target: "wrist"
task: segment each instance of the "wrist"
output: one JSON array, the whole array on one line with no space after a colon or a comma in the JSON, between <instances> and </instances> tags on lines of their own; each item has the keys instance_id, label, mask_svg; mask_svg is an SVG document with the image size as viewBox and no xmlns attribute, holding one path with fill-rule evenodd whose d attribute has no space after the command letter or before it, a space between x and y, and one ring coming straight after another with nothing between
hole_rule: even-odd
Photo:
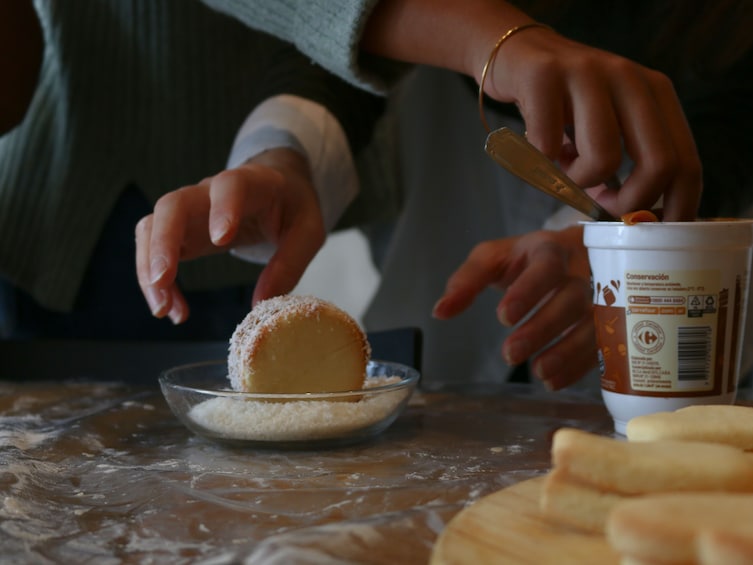
<instances>
[{"instance_id":1,"label":"wrist","mask_svg":"<svg viewBox=\"0 0 753 565\"><path fill-rule=\"evenodd\" d=\"M279 172L286 177L297 177L307 182L308 184L312 184L312 177L309 165L305 156L298 151L294 149L286 147L268 149L248 159L245 164L253 164L260 165L271 168Z\"/></svg>"},{"instance_id":2,"label":"wrist","mask_svg":"<svg viewBox=\"0 0 753 565\"><path fill-rule=\"evenodd\" d=\"M511 30L535 23L532 18L516 9L511 8L505 12L505 17L490 18L490 24L486 26L483 34L479 34L469 47L465 64L465 73L473 78L480 85L484 68L495 53L497 44L502 37Z\"/></svg>"},{"instance_id":3,"label":"wrist","mask_svg":"<svg viewBox=\"0 0 753 565\"><path fill-rule=\"evenodd\" d=\"M532 28L546 29L551 30L551 28L545 24L534 22L524 23L510 28L501 35L492 48L487 59L482 68L481 76L479 81L478 98L478 104L481 121L487 131L492 131L486 120L484 110L484 98L486 87L486 80L490 70L494 65L499 50L502 48L503 44L516 34Z\"/></svg>"}]
</instances>

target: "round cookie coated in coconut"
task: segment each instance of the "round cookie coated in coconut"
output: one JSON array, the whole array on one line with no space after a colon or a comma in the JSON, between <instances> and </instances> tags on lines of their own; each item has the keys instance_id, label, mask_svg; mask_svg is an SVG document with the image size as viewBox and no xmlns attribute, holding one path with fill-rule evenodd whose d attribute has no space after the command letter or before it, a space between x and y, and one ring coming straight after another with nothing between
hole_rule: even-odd
<instances>
[{"instance_id":1,"label":"round cookie coated in coconut","mask_svg":"<svg viewBox=\"0 0 753 565\"><path fill-rule=\"evenodd\" d=\"M230 341L228 364L229 379L234 390L259 393L305 393L359 390L363 388L370 348L366 335L355 320L347 313L330 302L312 296L284 295L259 302L237 327Z\"/></svg>"}]
</instances>

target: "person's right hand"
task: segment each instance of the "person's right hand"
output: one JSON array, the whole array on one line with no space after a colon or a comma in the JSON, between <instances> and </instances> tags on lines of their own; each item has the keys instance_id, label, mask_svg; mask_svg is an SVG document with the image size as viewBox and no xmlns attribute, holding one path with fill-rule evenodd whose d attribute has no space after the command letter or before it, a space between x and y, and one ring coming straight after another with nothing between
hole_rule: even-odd
<instances>
[{"instance_id":1,"label":"person's right hand","mask_svg":"<svg viewBox=\"0 0 753 565\"><path fill-rule=\"evenodd\" d=\"M591 192L602 206L616 216L640 209L651 209L663 195L664 221L690 220L695 218L702 188L702 168L693 137L669 77L622 57L572 41L547 28L533 27L516 33L503 43L488 73L485 83L486 94L500 101L516 103L525 122L527 139L551 159L558 161L565 172L579 185L592 188ZM632 170L620 189L605 188L604 183L615 176L623 160L623 150L634 164ZM574 145L562 135L569 127L574 129ZM477 62L479 82L483 62Z\"/></svg>"},{"instance_id":2,"label":"person's right hand","mask_svg":"<svg viewBox=\"0 0 753 565\"><path fill-rule=\"evenodd\" d=\"M154 316L160 318L167 316L176 324L185 321L189 314L189 307L177 283L179 262L217 253L224 253L233 247L268 242L274 244L276 250L262 272L254 288L253 302L291 292L324 242L326 235L317 194L311 182L308 165L302 156L290 149L272 149L261 154L235 169L223 171L194 185L187 186L167 193L156 203L153 213L141 219L136 228L136 265L139 285Z\"/></svg>"}]
</instances>

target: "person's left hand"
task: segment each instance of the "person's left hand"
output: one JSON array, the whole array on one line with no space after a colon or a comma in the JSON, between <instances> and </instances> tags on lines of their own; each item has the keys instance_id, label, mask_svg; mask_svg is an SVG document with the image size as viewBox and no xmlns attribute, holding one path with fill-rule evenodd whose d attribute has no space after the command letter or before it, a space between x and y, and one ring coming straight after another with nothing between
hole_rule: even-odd
<instances>
[{"instance_id":1,"label":"person's left hand","mask_svg":"<svg viewBox=\"0 0 753 565\"><path fill-rule=\"evenodd\" d=\"M176 324L185 321L189 314L188 305L176 281L179 262L226 251L236 246L270 242L276 246L276 251L261 274L254 289L253 302L289 292L294 288L310 262L324 243L326 236L317 195L311 181L307 163L301 155L289 149L274 149L263 153L238 168L224 171L199 183L167 193L157 201L153 213L141 219L136 227L136 263L139 285L154 316L160 318L167 316Z\"/></svg>"},{"instance_id":2,"label":"person's left hand","mask_svg":"<svg viewBox=\"0 0 753 565\"><path fill-rule=\"evenodd\" d=\"M533 373L551 389L558 389L572 384L584 376L597 362L589 266L587 252L582 242L582 228L578 226L558 231L537 231L522 236L483 242L476 246L465 261L448 280L444 294L436 304L433 313L436 318L445 319L455 316L469 306L478 294L489 285L505 291L497 309L497 317L504 326L517 326L503 343L502 356L509 365L518 365L531 357Z\"/></svg>"}]
</instances>

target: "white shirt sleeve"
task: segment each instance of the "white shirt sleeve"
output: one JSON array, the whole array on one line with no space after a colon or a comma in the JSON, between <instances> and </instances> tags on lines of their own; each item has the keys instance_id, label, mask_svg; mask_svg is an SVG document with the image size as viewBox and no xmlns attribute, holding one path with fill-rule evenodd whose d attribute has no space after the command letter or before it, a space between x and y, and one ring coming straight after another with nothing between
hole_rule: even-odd
<instances>
[{"instance_id":1,"label":"white shirt sleeve","mask_svg":"<svg viewBox=\"0 0 753 565\"><path fill-rule=\"evenodd\" d=\"M284 147L299 151L307 160L312 174L313 184L318 196L325 229L331 231L350 203L354 200L359 190L358 178L353 157L345 132L335 117L322 105L300 97L291 95L279 95L268 99L255 108L242 125L235 139L227 164L228 169L238 167L251 158L269 149ZM267 242L254 245L236 247L231 250L232 254L248 261L265 264L275 252L274 244Z\"/></svg>"}]
</instances>

